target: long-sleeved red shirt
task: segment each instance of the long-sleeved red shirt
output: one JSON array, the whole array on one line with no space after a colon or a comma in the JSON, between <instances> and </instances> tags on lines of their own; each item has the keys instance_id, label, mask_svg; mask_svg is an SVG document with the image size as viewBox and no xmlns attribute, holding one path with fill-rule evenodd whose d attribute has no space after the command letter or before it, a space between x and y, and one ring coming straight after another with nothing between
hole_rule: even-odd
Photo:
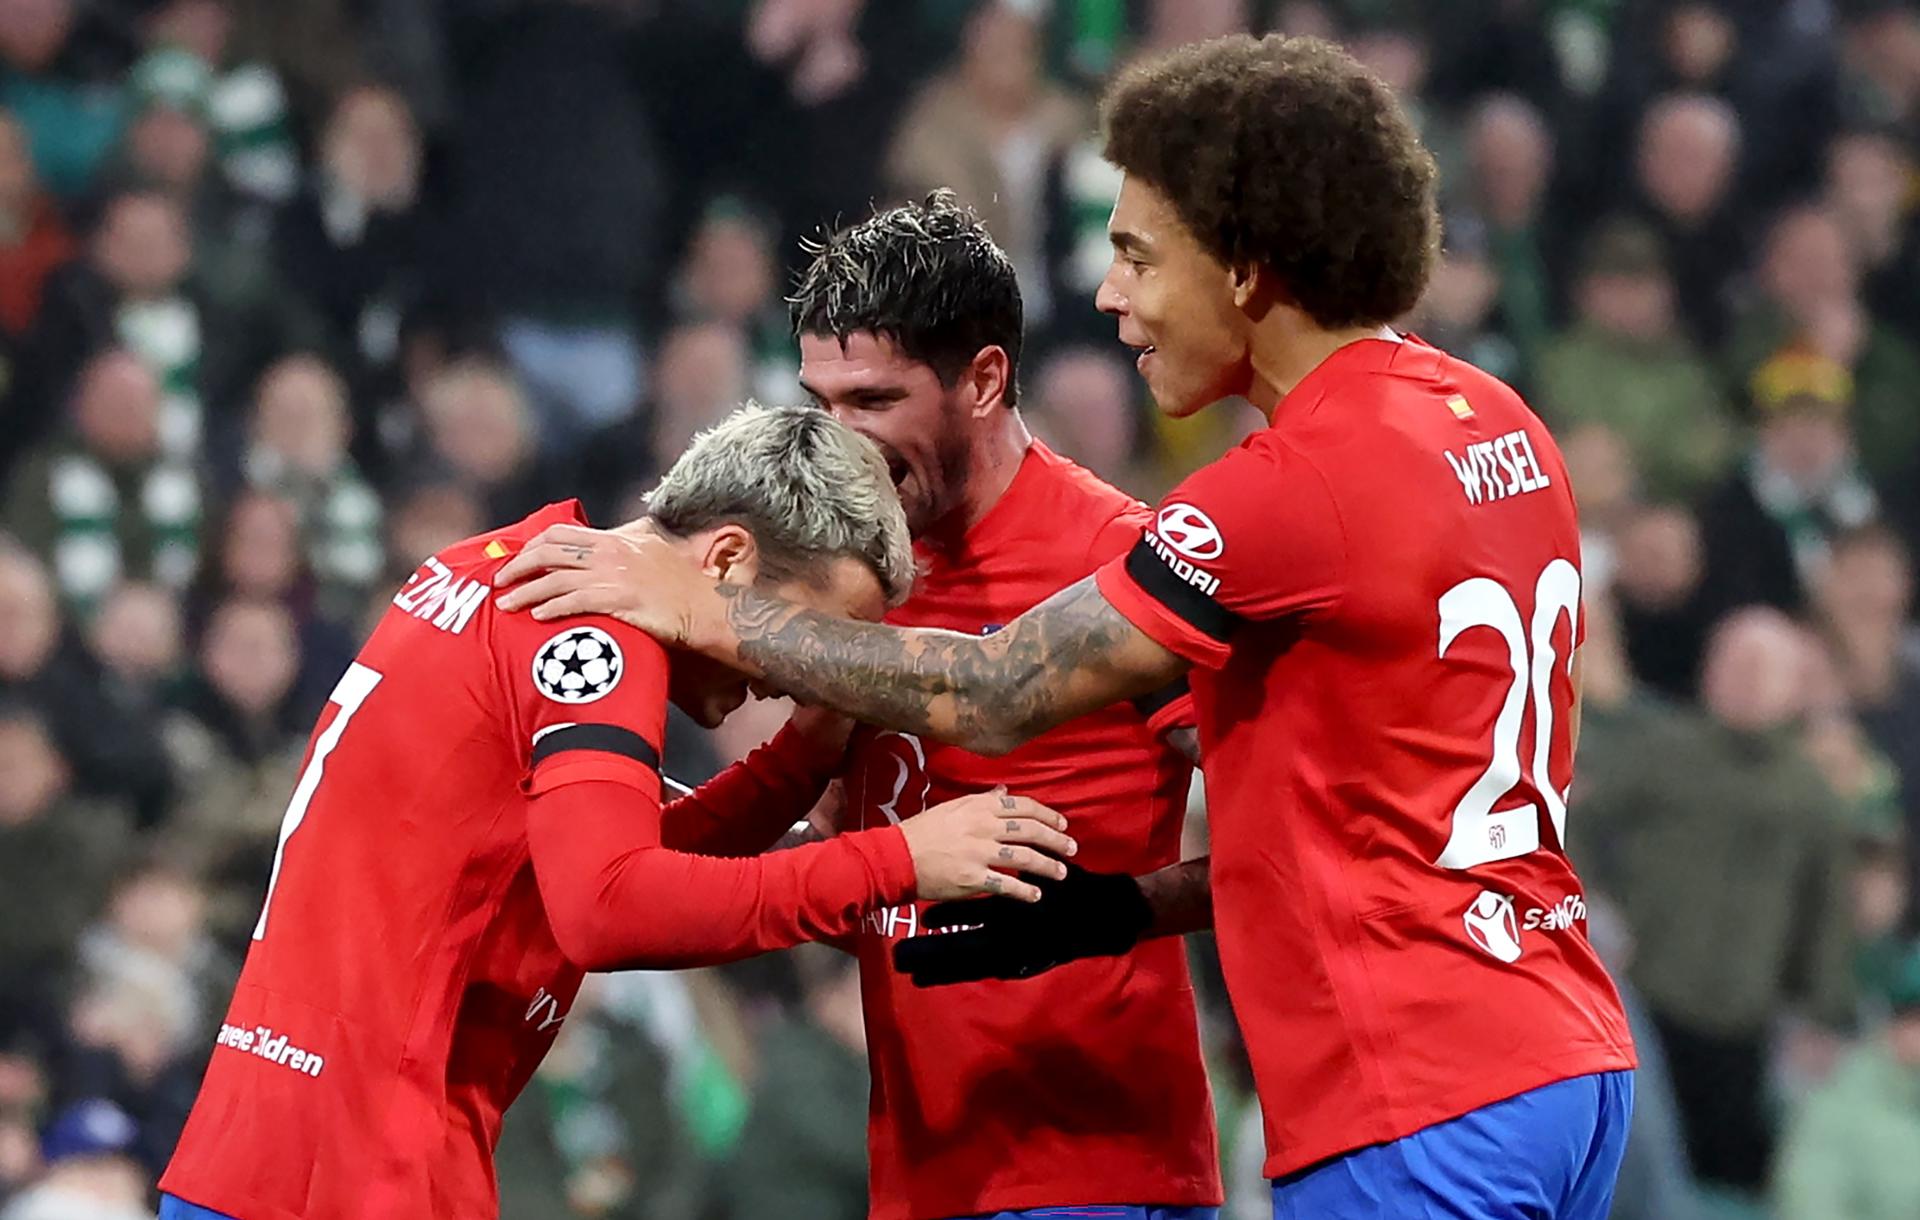
<instances>
[{"instance_id":1,"label":"long-sleeved red shirt","mask_svg":"<svg viewBox=\"0 0 1920 1220\"><path fill-rule=\"evenodd\" d=\"M898 830L863 831L764 857L752 856L775 842L816 799L840 761L833 757L824 773L806 755L813 747L798 732L788 730L690 795L668 804L663 818L657 803L609 780L586 781L557 788L533 799L526 822L530 852L556 940L570 959L587 970L704 966L807 941L845 937L874 904L868 877L885 872ZM901 879L912 886L911 861Z\"/></svg>"},{"instance_id":2,"label":"long-sleeved red shirt","mask_svg":"<svg viewBox=\"0 0 1920 1220\"><path fill-rule=\"evenodd\" d=\"M852 930L864 911L905 900L916 883L904 836L892 827L761 858L694 854L687 848L738 854L784 831L801 787L821 782L801 740L792 734L663 813L656 765L665 722L667 657L651 639L609 618L546 624L494 608L490 580L504 559L547 524L580 519L572 506L554 506L507 529L460 543L426 561L401 590L322 712L285 819L262 914L203 1083L162 1188L191 1202L249 1220L401 1220L496 1213L491 1157L503 1112L525 1085L564 1021L586 967L669 966L719 961ZM753 810L737 824L718 811Z\"/></svg>"}]
</instances>

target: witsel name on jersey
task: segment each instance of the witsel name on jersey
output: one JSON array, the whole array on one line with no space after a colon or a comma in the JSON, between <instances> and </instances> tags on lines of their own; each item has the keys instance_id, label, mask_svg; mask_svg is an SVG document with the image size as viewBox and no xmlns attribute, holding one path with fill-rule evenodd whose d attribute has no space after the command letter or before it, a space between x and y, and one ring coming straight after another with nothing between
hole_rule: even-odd
<instances>
[{"instance_id":1,"label":"witsel name on jersey","mask_svg":"<svg viewBox=\"0 0 1920 1220\"><path fill-rule=\"evenodd\" d=\"M1541 470L1525 430L1516 430L1492 440L1468 445L1463 456L1447 450L1442 452L1460 482L1469 504L1476 505L1550 487L1550 480Z\"/></svg>"},{"instance_id":2,"label":"witsel name on jersey","mask_svg":"<svg viewBox=\"0 0 1920 1220\"><path fill-rule=\"evenodd\" d=\"M489 586L476 580L455 580L449 569L436 558L429 557L392 600L394 605L419 619L430 622L433 627L456 634L461 633L487 596Z\"/></svg>"}]
</instances>

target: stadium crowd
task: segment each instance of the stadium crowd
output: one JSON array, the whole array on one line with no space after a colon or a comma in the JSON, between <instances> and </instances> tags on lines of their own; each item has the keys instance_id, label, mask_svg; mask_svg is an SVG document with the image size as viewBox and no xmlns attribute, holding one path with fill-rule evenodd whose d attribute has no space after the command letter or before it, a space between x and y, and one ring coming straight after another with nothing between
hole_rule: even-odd
<instances>
[{"instance_id":1,"label":"stadium crowd","mask_svg":"<svg viewBox=\"0 0 1920 1220\"><path fill-rule=\"evenodd\" d=\"M1247 28L1338 38L1400 92L1443 168L1444 261L1408 328L1517 385L1560 438L1582 506L1587 597L1585 726L1568 835L1588 892L1558 918L1585 918L1628 993L1643 1057L1636 1131L1617 1217L1912 1220L1920 1205L1920 955L1912 896L1920 870L1920 656L1912 552L1920 542L1920 6L1873 0L732 0L8 0L0 5L0 1213L0 1220L141 1218L192 1099L255 916L309 726L365 629L423 555L565 496L612 524L693 434L745 398L799 397L783 290L809 232L945 185L975 207L1019 268L1028 314L1026 411L1037 434L1147 500L1259 422L1252 410L1169 425L1153 413L1093 297L1118 173L1099 159L1091 96L1129 53ZM814 947L717 971L596 977L506 1128L498 1158L506 1217L864 1216L865 1041L851 960ZM1265 1214L1245 1067L1201 937L1197 958L1235 1217ZM695 782L768 735L784 713L761 703L709 736L682 721L669 738L667 771Z\"/></svg>"}]
</instances>

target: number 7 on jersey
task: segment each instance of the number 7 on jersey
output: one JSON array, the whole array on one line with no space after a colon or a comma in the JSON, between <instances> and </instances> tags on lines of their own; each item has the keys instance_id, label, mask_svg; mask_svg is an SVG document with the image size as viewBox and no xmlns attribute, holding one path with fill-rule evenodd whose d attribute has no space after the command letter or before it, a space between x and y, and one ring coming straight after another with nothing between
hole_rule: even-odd
<instances>
[{"instance_id":1,"label":"number 7 on jersey","mask_svg":"<svg viewBox=\"0 0 1920 1220\"><path fill-rule=\"evenodd\" d=\"M280 878L288 842L303 822L322 778L325 762L338 743L350 720L382 679L382 674L357 662L351 664L329 696L329 702L338 706L339 712L315 742L311 758L300 777L282 821L268 886L261 913L252 935L253 941L263 939L274 892Z\"/></svg>"}]
</instances>

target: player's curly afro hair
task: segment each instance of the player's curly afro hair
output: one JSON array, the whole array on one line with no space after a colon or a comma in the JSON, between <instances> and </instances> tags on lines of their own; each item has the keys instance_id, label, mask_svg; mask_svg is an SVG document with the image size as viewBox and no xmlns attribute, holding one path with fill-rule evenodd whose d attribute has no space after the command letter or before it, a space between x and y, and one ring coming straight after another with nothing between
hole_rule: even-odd
<instances>
[{"instance_id":1,"label":"player's curly afro hair","mask_svg":"<svg viewBox=\"0 0 1920 1220\"><path fill-rule=\"evenodd\" d=\"M1106 157L1164 194L1199 242L1225 264L1262 263L1276 272L1292 298L1323 328L1385 323L1411 309L1424 291L1439 245L1435 164L1385 83L1336 46L1318 39L1237 35L1185 46L1137 64L1113 81L1103 102Z\"/></svg>"}]
</instances>

